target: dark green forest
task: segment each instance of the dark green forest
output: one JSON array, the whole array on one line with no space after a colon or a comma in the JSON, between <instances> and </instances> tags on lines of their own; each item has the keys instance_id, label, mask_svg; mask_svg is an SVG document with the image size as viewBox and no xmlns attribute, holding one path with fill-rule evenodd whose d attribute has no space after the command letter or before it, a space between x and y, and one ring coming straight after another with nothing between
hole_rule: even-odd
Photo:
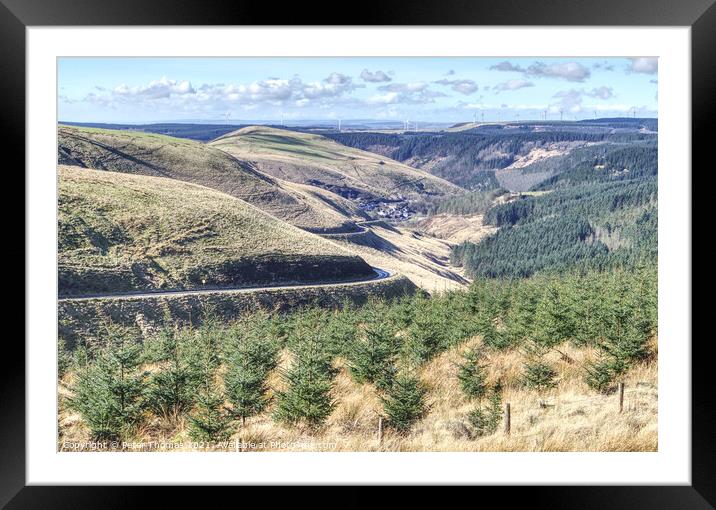
<instances>
[{"instance_id":1,"label":"dark green forest","mask_svg":"<svg viewBox=\"0 0 716 510\"><path fill-rule=\"evenodd\" d=\"M427 213L430 214L440 214L444 213L460 215L464 215L483 214L488 211L497 197L504 195L509 191L500 188L488 191L474 191L459 195L443 197L439 200L432 204Z\"/></svg>"},{"instance_id":2,"label":"dark green forest","mask_svg":"<svg viewBox=\"0 0 716 510\"><path fill-rule=\"evenodd\" d=\"M526 197L492 207L485 214L486 223L501 227L496 233L478 244L464 243L455 248L452 255L453 263L464 265L469 275L489 277L525 277L541 271L563 271L574 267L600 269L618 266L632 267L642 261L655 262L657 254L657 182L655 176L639 180L585 184L553 191L543 195Z\"/></svg>"},{"instance_id":3,"label":"dark green forest","mask_svg":"<svg viewBox=\"0 0 716 510\"><path fill-rule=\"evenodd\" d=\"M648 178L657 175L658 161L657 143L651 142L642 143L625 145L619 144L608 144L585 147L575 150L568 156L562 157L562 161L554 162L551 172L556 174L533 187L534 190L544 190L590 182L600 182ZM546 159L544 165L535 164L524 168L523 172L528 173L532 171L544 171L550 159Z\"/></svg>"},{"instance_id":4,"label":"dark green forest","mask_svg":"<svg viewBox=\"0 0 716 510\"><path fill-rule=\"evenodd\" d=\"M515 126L482 126L489 129L476 129L457 132L409 133L333 132L324 135L345 145L371 151L377 146L389 157L404 162L409 160L413 166L421 167L425 163L440 161L428 167L431 173L468 189L486 190L499 187L493 171L510 166L517 156L532 149L559 142L630 144L655 140L656 134L635 131L608 129L575 129L571 125L552 130L537 130L533 125Z\"/></svg>"}]
</instances>

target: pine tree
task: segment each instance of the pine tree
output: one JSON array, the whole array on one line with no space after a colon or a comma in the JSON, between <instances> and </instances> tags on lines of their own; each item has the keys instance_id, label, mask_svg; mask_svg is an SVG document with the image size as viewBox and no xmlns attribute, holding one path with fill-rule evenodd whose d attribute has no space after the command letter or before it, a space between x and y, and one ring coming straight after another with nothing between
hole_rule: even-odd
<instances>
[{"instance_id":1,"label":"pine tree","mask_svg":"<svg viewBox=\"0 0 716 510\"><path fill-rule=\"evenodd\" d=\"M525 363L524 370L522 377L523 383L526 387L541 390L548 389L556 386L556 381L557 373L548 363L540 359L532 360Z\"/></svg>"},{"instance_id":2,"label":"pine tree","mask_svg":"<svg viewBox=\"0 0 716 510\"><path fill-rule=\"evenodd\" d=\"M416 310L413 320L408 329L406 343L404 344L405 354L408 360L417 366L433 358L436 354L445 349L449 345L450 329L439 307L425 297L415 301Z\"/></svg>"},{"instance_id":3,"label":"pine tree","mask_svg":"<svg viewBox=\"0 0 716 510\"><path fill-rule=\"evenodd\" d=\"M467 417L472 429L472 433L478 437L492 434L496 431L499 424L502 419L502 390L501 385L499 382L491 389L489 400L486 406L479 404L472 410L468 413Z\"/></svg>"},{"instance_id":4,"label":"pine tree","mask_svg":"<svg viewBox=\"0 0 716 510\"><path fill-rule=\"evenodd\" d=\"M479 317L479 320L478 330L481 335L483 340L483 344L489 347L500 350L508 348L510 345L510 340L509 336L500 331L498 331L494 321L488 317L483 315Z\"/></svg>"},{"instance_id":5,"label":"pine tree","mask_svg":"<svg viewBox=\"0 0 716 510\"><path fill-rule=\"evenodd\" d=\"M117 439L127 434L131 428L140 421L145 407L146 375L139 370L141 346L127 331L112 323L104 325L105 341L93 361L79 371L70 402L71 407L79 412L89 427L93 436L98 439Z\"/></svg>"},{"instance_id":6,"label":"pine tree","mask_svg":"<svg viewBox=\"0 0 716 510\"><path fill-rule=\"evenodd\" d=\"M537 292L536 286L524 281L523 285L516 286L510 308L506 318L507 335L512 345L519 345L529 338L533 338L535 326L535 315L540 296L539 292Z\"/></svg>"},{"instance_id":7,"label":"pine tree","mask_svg":"<svg viewBox=\"0 0 716 510\"><path fill-rule=\"evenodd\" d=\"M291 424L305 423L310 427L315 428L320 426L327 418L335 406L330 394L336 372L332 365L332 356L317 337L315 331L308 329L302 329L294 332L298 337L293 340L292 354L294 359L291 367L284 374L286 389L278 393L277 398L276 418L280 421Z\"/></svg>"},{"instance_id":8,"label":"pine tree","mask_svg":"<svg viewBox=\"0 0 716 510\"><path fill-rule=\"evenodd\" d=\"M359 317L357 313L350 308L345 308L341 310L335 310L330 314L326 323L321 332L321 336L325 338L326 344L330 351L334 356L345 355L351 350L356 337L358 326Z\"/></svg>"},{"instance_id":9,"label":"pine tree","mask_svg":"<svg viewBox=\"0 0 716 510\"><path fill-rule=\"evenodd\" d=\"M404 297L394 303L385 310L379 309L373 309L368 321L373 323L374 319L383 320L390 324L395 331L399 331L408 328L413 320L415 313L415 297Z\"/></svg>"},{"instance_id":10,"label":"pine tree","mask_svg":"<svg viewBox=\"0 0 716 510\"><path fill-rule=\"evenodd\" d=\"M458 366L458 378L460 382L462 390L469 399L475 399L480 400L487 394L487 387L486 382L487 376L484 365L481 362L483 355L478 349L469 349L463 355L463 363Z\"/></svg>"},{"instance_id":11,"label":"pine tree","mask_svg":"<svg viewBox=\"0 0 716 510\"><path fill-rule=\"evenodd\" d=\"M247 418L260 413L265 409L269 402L267 380L270 371L276 367L278 351L274 339L266 337L260 323L253 321L243 321L240 325L240 331L233 331L227 349L227 368L224 380L228 400L232 405L232 412L234 416L241 419L244 425Z\"/></svg>"},{"instance_id":12,"label":"pine tree","mask_svg":"<svg viewBox=\"0 0 716 510\"><path fill-rule=\"evenodd\" d=\"M61 379L67 372L71 367L73 361L72 357L68 351L66 343L63 337L59 337L57 347L57 367L58 379Z\"/></svg>"},{"instance_id":13,"label":"pine tree","mask_svg":"<svg viewBox=\"0 0 716 510\"><path fill-rule=\"evenodd\" d=\"M609 389L620 370L619 364L615 364L614 361L602 356L597 362L590 362L585 365L586 374L585 381L589 387L600 392L605 392Z\"/></svg>"},{"instance_id":14,"label":"pine tree","mask_svg":"<svg viewBox=\"0 0 716 510\"><path fill-rule=\"evenodd\" d=\"M602 318L605 301L603 296L607 293L603 290L604 276L597 273L590 273L584 276L571 275L568 279L568 284L572 290L573 300L573 312L575 329L573 341L578 345L595 345L603 335L603 324Z\"/></svg>"},{"instance_id":15,"label":"pine tree","mask_svg":"<svg viewBox=\"0 0 716 510\"><path fill-rule=\"evenodd\" d=\"M189 417L189 435L194 441L211 442L225 441L230 438L234 431L232 416L224 409L224 395L218 388L213 376L208 376L204 383L199 386L196 397L196 405Z\"/></svg>"},{"instance_id":16,"label":"pine tree","mask_svg":"<svg viewBox=\"0 0 716 510\"><path fill-rule=\"evenodd\" d=\"M600 351L600 358L595 362L587 364L585 380L589 386L599 391L607 391L612 385L617 376L622 375L634 362L648 358L649 353L647 343L650 332L639 289L635 292L631 281L625 273L618 271L612 274L600 318L603 334L597 345Z\"/></svg>"},{"instance_id":17,"label":"pine tree","mask_svg":"<svg viewBox=\"0 0 716 510\"><path fill-rule=\"evenodd\" d=\"M160 334L155 347L156 351L150 354L154 361L161 363L161 368L150 377L149 392L151 405L157 414L167 417L176 416L187 410L191 409L195 401L195 392L199 383L200 374L192 357L195 353L190 344L192 339L178 330L165 328Z\"/></svg>"},{"instance_id":18,"label":"pine tree","mask_svg":"<svg viewBox=\"0 0 716 510\"><path fill-rule=\"evenodd\" d=\"M550 282L537 306L535 316L535 340L546 347L551 347L563 342L573 337L573 324L563 297L561 294L556 282Z\"/></svg>"},{"instance_id":19,"label":"pine tree","mask_svg":"<svg viewBox=\"0 0 716 510\"><path fill-rule=\"evenodd\" d=\"M222 343L221 334L215 323L211 322L198 331L192 342L191 365L193 373L197 375L197 383L195 399L196 403L189 416L189 435L193 440L206 442L223 441L231 437L234 430L233 418L227 411L225 407L225 396L217 379L217 373L221 359L219 352L219 347Z\"/></svg>"},{"instance_id":20,"label":"pine tree","mask_svg":"<svg viewBox=\"0 0 716 510\"><path fill-rule=\"evenodd\" d=\"M384 390L390 387L395 376L396 370L397 349L395 333L390 325L380 322L373 322L365 325L359 337L353 343L347 354L349 369L357 383L375 383L379 389Z\"/></svg>"},{"instance_id":21,"label":"pine tree","mask_svg":"<svg viewBox=\"0 0 716 510\"><path fill-rule=\"evenodd\" d=\"M383 404L384 411L388 419L388 426L402 433L408 432L415 422L424 416L427 412L428 408L425 402L425 398L427 391L417 377L402 374L396 377L392 385L388 390L386 395L380 398Z\"/></svg>"}]
</instances>

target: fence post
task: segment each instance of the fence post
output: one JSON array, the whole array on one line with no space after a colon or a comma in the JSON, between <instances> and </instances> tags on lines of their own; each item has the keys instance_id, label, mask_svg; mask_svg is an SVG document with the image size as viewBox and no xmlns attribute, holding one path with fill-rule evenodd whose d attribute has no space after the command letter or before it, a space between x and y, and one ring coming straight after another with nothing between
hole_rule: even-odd
<instances>
[{"instance_id":1,"label":"fence post","mask_svg":"<svg viewBox=\"0 0 716 510\"><path fill-rule=\"evenodd\" d=\"M621 382L618 384L619 404L619 413L622 413L623 411L624 389L624 384L625 383Z\"/></svg>"},{"instance_id":2,"label":"fence post","mask_svg":"<svg viewBox=\"0 0 716 510\"><path fill-rule=\"evenodd\" d=\"M379 444L382 444L383 436L383 417L379 415L378 424L378 440Z\"/></svg>"},{"instance_id":3,"label":"fence post","mask_svg":"<svg viewBox=\"0 0 716 510\"><path fill-rule=\"evenodd\" d=\"M504 410L504 432L505 436L510 434L511 426L511 420L510 403L505 403Z\"/></svg>"}]
</instances>

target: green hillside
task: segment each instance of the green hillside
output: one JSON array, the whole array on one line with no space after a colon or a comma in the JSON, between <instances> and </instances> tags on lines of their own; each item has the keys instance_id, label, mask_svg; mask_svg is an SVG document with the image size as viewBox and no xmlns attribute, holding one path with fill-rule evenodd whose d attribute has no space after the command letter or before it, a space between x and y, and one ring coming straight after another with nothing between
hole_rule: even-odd
<instances>
[{"instance_id":1,"label":"green hillside","mask_svg":"<svg viewBox=\"0 0 716 510\"><path fill-rule=\"evenodd\" d=\"M353 204L334 195L327 200L261 173L245 162L240 161L224 152L195 141L148 133L87 128L60 126L58 132L58 163L102 170L160 177L166 177L205 186L244 200L277 217L306 230L318 232L336 232L355 230L354 220L366 219L366 215Z\"/></svg>"},{"instance_id":2,"label":"green hillside","mask_svg":"<svg viewBox=\"0 0 716 510\"><path fill-rule=\"evenodd\" d=\"M420 202L430 197L462 192L461 188L428 173L376 154L348 147L319 135L265 127L253 126L227 134L213 141L210 145L251 163L264 172L280 179L317 187L356 201L366 210L389 216L394 209L403 207L412 208L411 204Z\"/></svg>"},{"instance_id":3,"label":"green hillside","mask_svg":"<svg viewBox=\"0 0 716 510\"><path fill-rule=\"evenodd\" d=\"M582 184L555 190L548 193L519 199L493 206L485 215L485 223L500 228L496 233L476 244L467 242L455 248L452 255L453 263L464 265L469 275L487 277L516 277L529 276L536 272L569 270L573 267L603 269L613 266L633 267L641 263L656 263L658 248L658 192L656 176L640 179Z\"/></svg>"},{"instance_id":4,"label":"green hillside","mask_svg":"<svg viewBox=\"0 0 716 510\"><path fill-rule=\"evenodd\" d=\"M241 286L354 279L372 275L372 270L361 258L351 255L334 243L300 230L240 200L204 187L164 178L59 166L59 218L58 231L59 295L76 295L96 293Z\"/></svg>"}]
</instances>

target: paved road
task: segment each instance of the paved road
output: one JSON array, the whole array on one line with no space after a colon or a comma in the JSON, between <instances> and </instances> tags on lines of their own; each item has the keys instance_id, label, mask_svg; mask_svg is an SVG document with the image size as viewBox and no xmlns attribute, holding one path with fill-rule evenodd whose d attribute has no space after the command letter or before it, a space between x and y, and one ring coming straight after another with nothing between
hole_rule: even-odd
<instances>
[{"instance_id":1,"label":"paved road","mask_svg":"<svg viewBox=\"0 0 716 510\"><path fill-rule=\"evenodd\" d=\"M164 296L185 296L218 293L248 293L257 291L275 289L275 290L286 289L305 288L350 285L357 285L389 278L394 275L388 271L379 268L373 267L376 276L353 280L335 281L305 284L298 284L228 288L199 289L195 290L178 290L151 292L142 293L138 292L126 293L100 294L77 297L65 297L59 298L59 302L68 301L81 301L95 299L123 299L142 298Z\"/></svg>"}]
</instances>

